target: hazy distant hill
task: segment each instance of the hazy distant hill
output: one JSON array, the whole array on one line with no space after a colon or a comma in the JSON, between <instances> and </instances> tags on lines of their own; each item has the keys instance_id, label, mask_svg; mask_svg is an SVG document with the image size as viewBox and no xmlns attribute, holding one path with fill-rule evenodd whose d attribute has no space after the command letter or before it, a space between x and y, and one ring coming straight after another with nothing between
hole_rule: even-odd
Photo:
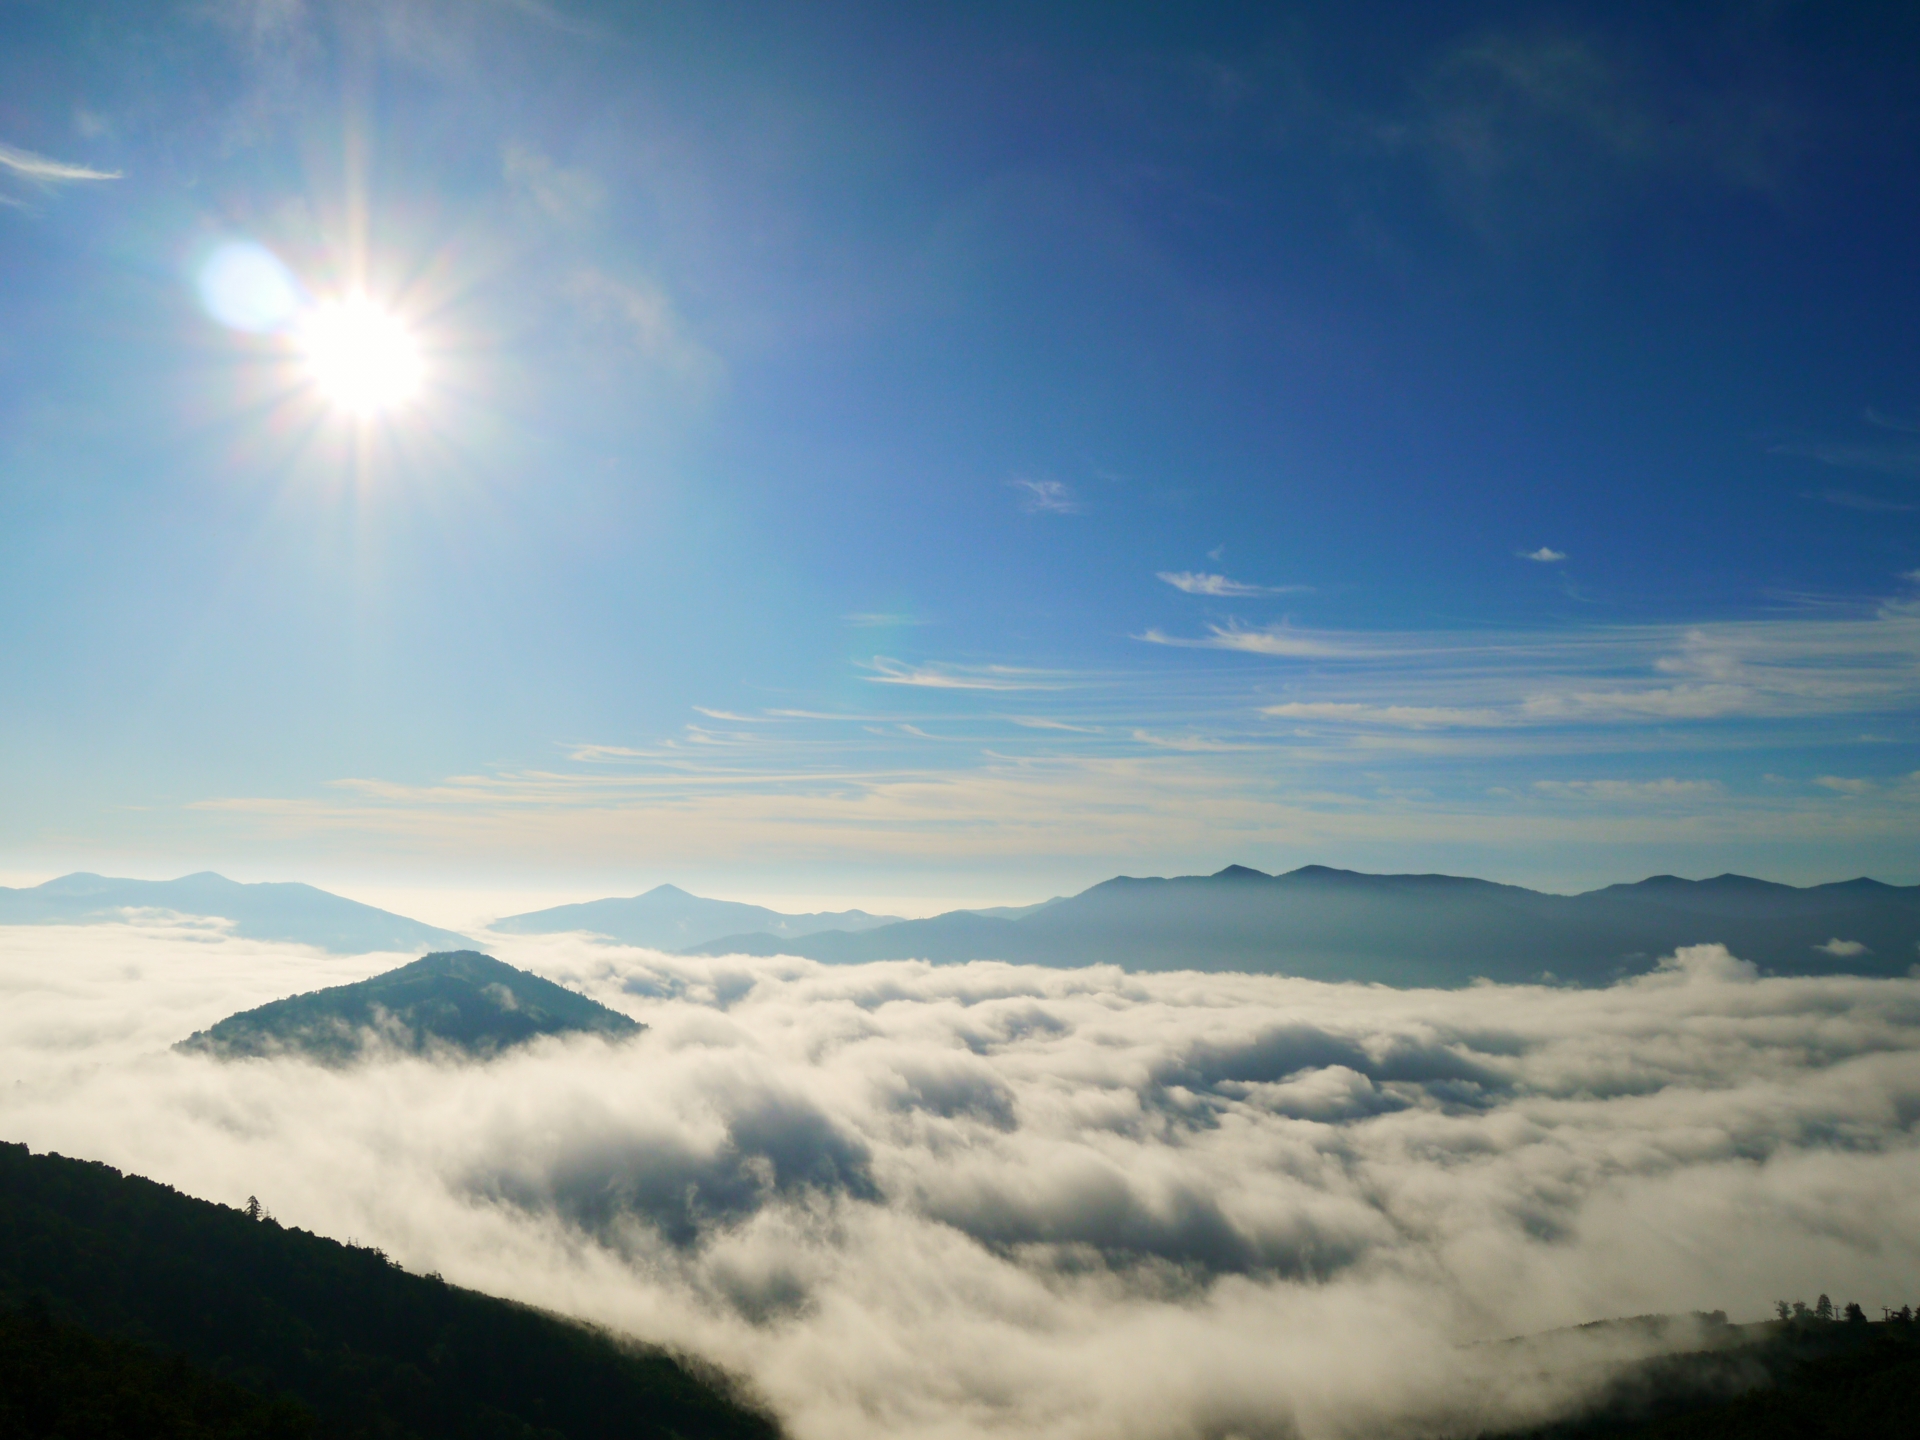
<instances>
[{"instance_id":1,"label":"hazy distant hill","mask_svg":"<svg viewBox=\"0 0 1920 1440\"><path fill-rule=\"evenodd\" d=\"M689 948L697 953L793 954L837 963L908 957L950 962L989 958L1063 966L1109 963L1141 970L1233 970L1410 985L1460 985L1480 976L1508 982L1538 981L1545 973L1563 981L1598 984L1647 969L1681 945L1722 941L1738 955L1776 972L1905 975L1920 957L1920 887L1893 887L1866 878L1802 889L1728 874L1702 882L1663 876L1568 897L1474 879L1434 875L1375 875L1311 866L1276 876L1233 865L1215 875L1141 879L1121 876L1014 920L961 911L852 933L834 930L793 939L764 934L734 935Z\"/></svg>"},{"instance_id":2,"label":"hazy distant hill","mask_svg":"<svg viewBox=\"0 0 1920 1440\"><path fill-rule=\"evenodd\" d=\"M471 944L466 937L299 883L239 883L208 871L165 882L121 879L81 872L63 876L33 888L0 888L0 924L84 924L117 921L127 909L164 910L190 916L223 918L233 922L233 934L252 939L301 943L338 953L421 950Z\"/></svg>"},{"instance_id":3,"label":"hazy distant hill","mask_svg":"<svg viewBox=\"0 0 1920 1440\"><path fill-rule=\"evenodd\" d=\"M628 943L659 949L680 949L704 943L720 936L750 931L784 939L828 930L854 932L899 922L899 916L875 916L859 910L786 915L761 906L698 897L667 883L638 896L570 904L495 920L489 928L502 933L539 934L585 931Z\"/></svg>"},{"instance_id":4,"label":"hazy distant hill","mask_svg":"<svg viewBox=\"0 0 1920 1440\"><path fill-rule=\"evenodd\" d=\"M636 1034L642 1027L629 1018L561 986L475 951L437 953L361 982L298 995L230 1016L175 1047L230 1058L299 1052L330 1063L343 1063L359 1055L371 1037L398 1050L417 1053L444 1046L484 1056L541 1035L588 1031L617 1037Z\"/></svg>"},{"instance_id":5,"label":"hazy distant hill","mask_svg":"<svg viewBox=\"0 0 1920 1440\"><path fill-rule=\"evenodd\" d=\"M587 1440L778 1440L779 1426L729 1393L726 1382L656 1349L395 1267L379 1250L354 1247L176 1192L107 1167L0 1143L0 1308L14 1309L37 1296L57 1359L65 1351L74 1383L112 1382L161 1413L207 1389L197 1366L261 1395L294 1397L319 1418L319 1436L395 1440ZM301 1425L215 1428L236 1408L225 1392L200 1396L201 1425L177 1432L201 1437L303 1433ZM124 1351L88 1354L65 1333L70 1326L186 1357L191 1366L144 1365ZM0 1410L0 1435L96 1436L114 1433L96 1423L99 1395L80 1395L59 1431L11 1426ZM144 1437L167 1433L153 1425L126 1432Z\"/></svg>"}]
</instances>

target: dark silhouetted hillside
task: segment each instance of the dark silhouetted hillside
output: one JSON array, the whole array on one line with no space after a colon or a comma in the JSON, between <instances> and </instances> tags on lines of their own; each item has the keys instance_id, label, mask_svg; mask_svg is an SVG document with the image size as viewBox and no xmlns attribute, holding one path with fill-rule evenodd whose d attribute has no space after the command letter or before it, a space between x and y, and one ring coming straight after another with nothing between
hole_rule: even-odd
<instances>
[{"instance_id":1,"label":"dark silhouetted hillside","mask_svg":"<svg viewBox=\"0 0 1920 1440\"><path fill-rule=\"evenodd\" d=\"M151 1348L266 1398L291 1397L316 1415L319 1435L350 1440L601 1440L778 1440L777 1424L744 1403L724 1381L689 1362L541 1312L400 1270L376 1250L356 1248L188 1196L101 1165L0 1144L0 1308L16 1310L38 1295L56 1324ZM234 1405L233 1397L188 1374L173 1392L134 1356L55 1339L56 1359L79 1384L90 1373L139 1392L160 1389L154 1404ZM215 1429L197 1433L238 1435L300 1433Z\"/></svg>"},{"instance_id":2,"label":"dark silhouetted hillside","mask_svg":"<svg viewBox=\"0 0 1920 1440\"><path fill-rule=\"evenodd\" d=\"M169 1355L129 1341L98 1336L78 1326L54 1319L46 1307L32 1302L18 1311L0 1311L0 1435L10 1440L246 1440L306 1440L317 1435L313 1412L288 1399L270 1400L223 1380L176 1353Z\"/></svg>"},{"instance_id":3,"label":"dark silhouetted hillside","mask_svg":"<svg viewBox=\"0 0 1920 1440\"><path fill-rule=\"evenodd\" d=\"M621 1037L636 1034L643 1028L628 1017L554 983L474 951L436 953L367 980L290 997L231 1016L181 1042L175 1049L206 1052L224 1058L300 1053L327 1063L344 1063L357 1057L369 1044L413 1054L448 1048L483 1057L539 1036L579 1032Z\"/></svg>"},{"instance_id":4,"label":"dark silhouetted hillside","mask_svg":"<svg viewBox=\"0 0 1920 1440\"><path fill-rule=\"evenodd\" d=\"M1913 1433L1920 1406L1920 1325L1896 1321L1864 1323L1774 1324L1738 1327L1745 1341L1690 1354L1666 1356L1626 1370L1579 1415L1556 1424L1507 1434L1500 1440L1865 1440Z\"/></svg>"}]
</instances>

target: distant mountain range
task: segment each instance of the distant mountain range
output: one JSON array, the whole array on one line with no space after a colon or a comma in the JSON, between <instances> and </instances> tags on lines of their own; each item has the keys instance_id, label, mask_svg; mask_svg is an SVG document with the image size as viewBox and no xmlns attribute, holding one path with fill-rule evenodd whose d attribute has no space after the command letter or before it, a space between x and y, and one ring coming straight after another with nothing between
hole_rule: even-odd
<instances>
[{"instance_id":1,"label":"distant mountain range","mask_svg":"<svg viewBox=\"0 0 1920 1440\"><path fill-rule=\"evenodd\" d=\"M857 933L902 923L901 917L870 914L861 910L787 914L755 905L698 897L667 883L639 895L565 905L495 920L489 928L507 934L593 933L631 945L667 950L679 950L746 933L787 940L823 932ZM1021 916L1056 902L1050 901L1038 905L967 912L1006 918Z\"/></svg>"},{"instance_id":2,"label":"distant mountain range","mask_svg":"<svg viewBox=\"0 0 1920 1440\"><path fill-rule=\"evenodd\" d=\"M548 980L471 950L434 954L360 982L297 995L230 1016L175 1046L180 1051L209 1053L224 1059L298 1052L333 1065L351 1061L371 1042L413 1054L452 1048L481 1058L542 1035L585 1032L621 1037L636 1034L643 1028L630 1018Z\"/></svg>"},{"instance_id":3,"label":"distant mountain range","mask_svg":"<svg viewBox=\"0 0 1920 1440\"><path fill-rule=\"evenodd\" d=\"M1233 865L1213 875L1164 878L1115 877L1078 894L1032 906L956 911L917 921L851 911L786 914L760 906L706 899L665 884L631 898L611 898L505 917L490 928L506 934L590 933L630 944L694 954L790 954L836 963L913 957L939 962L993 959L1067 967L1103 963L1139 970L1245 971L1397 985L1459 985L1475 979L1601 983L1646 970L1680 946L1716 941L1774 973L1904 975L1920 960L1920 886L1897 887L1865 878L1801 888L1731 874L1696 882L1665 875L1566 897L1470 878L1435 875L1373 875L1313 865L1275 876ZM92 923L119 919L130 907L227 918L241 937L303 943L342 953L469 949L468 938L301 884L239 884L209 872L160 883L73 874L31 889L0 889L0 923Z\"/></svg>"},{"instance_id":4,"label":"distant mountain range","mask_svg":"<svg viewBox=\"0 0 1920 1440\"><path fill-rule=\"evenodd\" d=\"M88 924L120 920L126 910L158 910L198 917L221 917L233 922L232 934L251 939L301 943L338 953L463 948L473 943L466 937L300 883L240 883L207 871L168 881L121 879L82 872L66 875L32 888L0 888L0 924Z\"/></svg>"},{"instance_id":5,"label":"distant mountain range","mask_svg":"<svg viewBox=\"0 0 1920 1440\"><path fill-rule=\"evenodd\" d=\"M1119 877L1015 919L962 911L860 930L828 930L793 939L764 933L728 936L687 948L695 953L787 954L840 963L911 957L943 962L992 959L1067 967L1104 963L1140 970L1242 971L1414 986L1465 984L1478 977L1513 983L1554 979L1595 985L1647 970L1680 946L1721 941L1739 956L1777 973L1904 975L1920 960L1920 889L1861 879L1803 888L1729 875L1698 882L1663 875L1568 897L1475 879L1435 875L1373 875L1313 865L1275 876L1232 865L1214 875L1147 879Z\"/></svg>"}]
</instances>

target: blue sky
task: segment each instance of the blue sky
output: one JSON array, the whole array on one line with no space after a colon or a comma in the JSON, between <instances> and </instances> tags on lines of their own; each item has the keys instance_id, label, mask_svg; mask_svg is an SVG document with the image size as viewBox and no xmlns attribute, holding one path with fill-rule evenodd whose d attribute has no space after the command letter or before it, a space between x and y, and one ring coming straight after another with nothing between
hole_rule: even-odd
<instances>
[{"instance_id":1,"label":"blue sky","mask_svg":"<svg viewBox=\"0 0 1920 1440\"><path fill-rule=\"evenodd\" d=\"M671 880L708 893L915 905L1033 899L1112 875L1308 863L1465 872L1566 889L1666 872L1920 881L1920 391L1913 256L1920 16L1898 5L1537 6L592 5L569 0L12 4L0 10L0 869L21 880L72 869L609 893ZM209 261L236 244L272 255L307 306L359 289L407 327L423 358L419 394L370 418L328 401L286 329L231 329L205 303Z\"/></svg>"}]
</instances>

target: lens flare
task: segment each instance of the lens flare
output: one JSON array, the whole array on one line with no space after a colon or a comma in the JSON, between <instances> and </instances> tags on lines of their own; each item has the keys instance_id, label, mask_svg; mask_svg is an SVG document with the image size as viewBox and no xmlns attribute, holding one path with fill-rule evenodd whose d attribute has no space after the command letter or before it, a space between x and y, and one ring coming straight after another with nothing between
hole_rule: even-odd
<instances>
[{"instance_id":1,"label":"lens flare","mask_svg":"<svg viewBox=\"0 0 1920 1440\"><path fill-rule=\"evenodd\" d=\"M283 328L303 305L299 284L278 257L257 243L236 241L221 245L210 254L198 272L197 284L203 305L216 320L230 328L253 333L263 333Z\"/></svg>"},{"instance_id":2,"label":"lens flare","mask_svg":"<svg viewBox=\"0 0 1920 1440\"><path fill-rule=\"evenodd\" d=\"M310 379L323 396L338 409L365 416L402 407L416 395L424 378L424 366L415 337L398 317L366 298L357 296L314 305L299 325L298 338Z\"/></svg>"}]
</instances>

